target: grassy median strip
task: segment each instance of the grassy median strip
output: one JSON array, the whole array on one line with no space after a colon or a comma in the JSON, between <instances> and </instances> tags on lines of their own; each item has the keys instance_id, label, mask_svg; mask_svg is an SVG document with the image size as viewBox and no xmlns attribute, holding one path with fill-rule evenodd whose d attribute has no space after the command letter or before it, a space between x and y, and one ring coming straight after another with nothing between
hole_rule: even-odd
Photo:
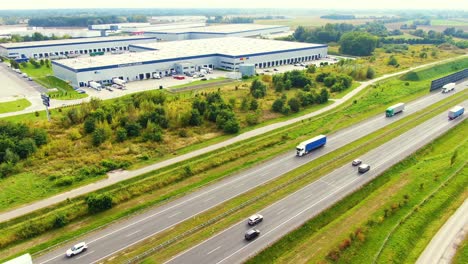
<instances>
[{"instance_id":1,"label":"grassy median strip","mask_svg":"<svg viewBox=\"0 0 468 264\"><path fill-rule=\"evenodd\" d=\"M404 218L407 213L413 211L414 215L403 221L390 238L377 263L413 263L438 229L466 198L467 171L466 162L468 156L466 134L468 122L464 122L394 167L390 169L378 178L306 223L254 257L247 263L372 263L375 254L380 248L385 237L393 226ZM429 197L424 205L419 206L420 202ZM452 158L455 152L458 152L458 157ZM432 192L441 189L431 197Z\"/></svg>"},{"instance_id":2,"label":"grassy median strip","mask_svg":"<svg viewBox=\"0 0 468 264\"><path fill-rule=\"evenodd\" d=\"M158 251L156 255L149 258L153 261L158 262L163 261L195 244L200 242L218 232L282 198L310 183L339 166L349 163L354 157L364 153L386 142L395 136L404 132L423 122L442 110L441 109L422 118L417 119L422 113L431 111L426 109L374 133L348 145L332 153L328 154L273 181L257 188L218 206L179 225L166 232L161 233L147 241L142 245L138 245L123 252L112 258L112 261L123 261L128 259L172 239L172 238L197 227L215 218L222 212L231 210L254 199L255 203L249 203L247 206L237 210L232 214L211 225L206 226L169 246ZM293 182L285 187L270 193L269 192L276 187L280 186L305 173L309 174L298 181ZM256 199L258 194L269 193L260 199ZM440 103L436 106L433 106L429 109L436 109L445 103ZM453 104L453 102L441 108L443 109ZM321 165L326 165L317 170L315 168ZM462 102L464 97L459 98ZM398 132L394 133L396 127Z\"/></svg>"},{"instance_id":3,"label":"grassy median strip","mask_svg":"<svg viewBox=\"0 0 468 264\"><path fill-rule=\"evenodd\" d=\"M107 192L114 195L119 203L115 208L94 216L87 216L86 207L82 197L70 200L1 225L4 231L0 239L0 245L12 245L4 238L14 236L25 227L41 228L41 221L53 222L56 216L65 215L74 222L56 231L51 232L46 236L30 239L24 244L9 248L4 255L16 254L30 248L29 252L36 252L47 247L97 228L107 223L132 214L137 211L179 196L226 176L235 171L246 168L293 148L298 141L319 133L329 133L351 125L383 111L389 102L412 99L427 93L429 80L410 84L412 90L407 87L401 87L401 82L383 83L360 93L355 101L340 107L323 115L306 120L272 132L267 135L262 135L223 149L187 161L182 165L176 164L118 184L104 189L100 193Z\"/></svg>"},{"instance_id":4,"label":"grassy median strip","mask_svg":"<svg viewBox=\"0 0 468 264\"><path fill-rule=\"evenodd\" d=\"M6 113L20 111L25 109L30 106L31 106L31 103L26 99L19 99L17 100L8 102L4 102L0 103L0 113Z\"/></svg>"}]
</instances>

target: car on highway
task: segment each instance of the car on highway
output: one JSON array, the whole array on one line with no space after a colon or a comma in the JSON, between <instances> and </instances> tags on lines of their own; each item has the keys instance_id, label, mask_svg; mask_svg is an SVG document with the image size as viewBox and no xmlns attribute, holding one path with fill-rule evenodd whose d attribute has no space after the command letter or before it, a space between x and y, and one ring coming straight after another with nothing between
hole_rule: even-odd
<instances>
[{"instance_id":1,"label":"car on highway","mask_svg":"<svg viewBox=\"0 0 468 264\"><path fill-rule=\"evenodd\" d=\"M357 166L361 164L362 162L362 160L358 159L356 159L352 161L352 165L355 166Z\"/></svg>"},{"instance_id":2,"label":"car on highway","mask_svg":"<svg viewBox=\"0 0 468 264\"><path fill-rule=\"evenodd\" d=\"M66 255L67 257L71 257L87 250L87 244L84 242L80 242L72 247L66 251Z\"/></svg>"},{"instance_id":3,"label":"car on highway","mask_svg":"<svg viewBox=\"0 0 468 264\"><path fill-rule=\"evenodd\" d=\"M249 241L254 239L260 235L260 231L257 229L252 229L248 230L245 234L245 240Z\"/></svg>"},{"instance_id":4,"label":"car on highway","mask_svg":"<svg viewBox=\"0 0 468 264\"><path fill-rule=\"evenodd\" d=\"M257 224L263 221L263 216L259 214L255 214L251 216L250 216L248 220L248 225L252 226Z\"/></svg>"},{"instance_id":5,"label":"car on highway","mask_svg":"<svg viewBox=\"0 0 468 264\"><path fill-rule=\"evenodd\" d=\"M366 164L361 164L358 168L358 172L360 173L364 173L370 170L370 165Z\"/></svg>"}]
</instances>

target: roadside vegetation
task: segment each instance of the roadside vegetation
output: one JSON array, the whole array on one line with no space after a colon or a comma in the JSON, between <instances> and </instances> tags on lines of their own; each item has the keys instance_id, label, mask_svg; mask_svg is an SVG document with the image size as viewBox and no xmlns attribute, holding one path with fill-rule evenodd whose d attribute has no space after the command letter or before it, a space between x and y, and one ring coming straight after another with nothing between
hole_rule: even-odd
<instances>
[{"instance_id":1,"label":"roadside vegetation","mask_svg":"<svg viewBox=\"0 0 468 264\"><path fill-rule=\"evenodd\" d=\"M465 237L464 241L461 244L457 251L457 254L454 256L452 264L460 264L467 263L468 261L468 237Z\"/></svg>"},{"instance_id":2,"label":"roadside vegetation","mask_svg":"<svg viewBox=\"0 0 468 264\"><path fill-rule=\"evenodd\" d=\"M377 87L382 89L370 89L364 93L352 103L341 109L346 115L342 114L328 115L321 119L314 120L313 125L307 130L290 128L273 136L263 137L241 144L230 150L221 150L187 162L183 166L175 165L135 179L123 184L129 186L123 189L110 187L106 193L111 195L114 208L130 208L136 206L134 198L151 192L151 196L144 207L157 203L181 194L231 173L235 170L248 167L255 163L291 148L298 141L317 133L328 133L352 124L384 110L388 103L402 100L410 100L428 92L428 80L411 83L411 89L406 88L396 79L395 83L388 84L384 83ZM11 235L17 234L23 227L29 229L21 239L28 239L53 228L56 215L66 215L66 225L72 228L74 221L81 219L88 222L84 217L90 214L87 203L81 197L61 204L62 208L58 212L47 208L48 215L41 211L34 215L43 215L32 222L17 225L13 223L21 223L23 218L8 223L11 231L5 230L4 235L0 240L5 246L11 243ZM35 188L31 187L26 188L27 181L43 188L40 192L30 194L34 199L44 195L44 191L49 194L70 188L71 185L60 186L49 184L61 182L66 175L54 178L34 175L32 171L30 173L11 176L6 178L3 182L6 192L3 200L9 201L4 205L6 206L17 201L7 199L17 198L14 184L19 181L22 185L23 190ZM117 168L122 165L106 156L95 168ZM83 165L80 171L83 184L96 179L96 171L85 171ZM112 218L115 219L134 211L135 207L129 211L121 211L117 215L113 214ZM265 153L261 151L267 147L276 151ZM89 228L98 226L101 221L93 222ZM79 143L90 149L91 145L89 141L86 143ZM65 144L60 144L60 151L64 151ZM285 145L286 139L295 139L289 143ZM248 88L247 93L257 90ZM75 179L71 178L72 185L76 183ZM61 152L61 159L67 157ZM59 167L55 167L51 164L56 172ZM80 233L89 229L82 228ZM448 73L440 72L440 76ZM79 225L85 224L78 221ZM154 194L154 190L160 190ZM81 160L85 159L82 154Z\"/></svg>"},{"instance_id":3,"label":"roadside vegetation","mask_svg":"<svg viewBox=\"0 0 468 264\"><path fill-rule=\"evenodd\" d=\"M467 147L468 143L464 134L468 127L468 122L464 122L402 162L396 165L375 180L320 214L278 241L246 263L311 263L373 263L374 259L378 263L414 263L419 255L437 231L466 198L467 171L466 162L468 156ZM384 242L388 236L388 242Z\"/></svg>"},{"instance_id":4,"label":"roadside vegetation","mask_svg":"<svg viewBox=\"0 0 468 264\"><path fill-rule=\"evenodd\" d=\"M31 104L28 100L24 99L19 99L14 101L4 102L0 103L0 113L4 113L20 111L25 109L31 105Z\"/></svg>"}]
</instances>

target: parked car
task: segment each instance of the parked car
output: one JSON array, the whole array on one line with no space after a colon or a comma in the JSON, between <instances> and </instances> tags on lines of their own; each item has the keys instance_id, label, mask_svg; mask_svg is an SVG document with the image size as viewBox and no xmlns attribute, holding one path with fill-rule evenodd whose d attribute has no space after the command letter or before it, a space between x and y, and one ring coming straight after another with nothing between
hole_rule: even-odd
<instances>
[{"instance_id":1,"label":"parked car","mask_svg":"<svg viewBox=\"0 0 468 264\"><path fill-rule=\"evenodd\" d=\"M30 77L28 77L29 82L30 81L32 81L34 80Z\"/></svg>"},{"instance_id":2,"label":"parked car","mask_svg":"<svg viewBox=\"0 0 468 264\"><path fill-rule=\"evenodd\" d=\"M87 250L87 244L84 242L80 242L72 247L66 251L66 255L67 257L71 257Z\"/></svg>"},{"instance_id":3,"label":"parked car","mask_svg":"<svg viewBox=\"0 0 468 264\"><path fill-rule=\"evenodd\" d=\"M269 69L265 69L264 72L270 72L270 70Z\"/></svg>"},{"instance_id":4,"label":"parked car","mask_svg":"<svg viewBox=\"0 0 468 264\"><path fill-rule=\"evenodd\" d=\"M248 220L248 224L251 226L255 225L263 221L263 216L259 214L255 214L251 216L250 216Z\"/></svg>"},{"instance_id":5,"label":"parked car","mask_svg":"<svg viewBox=\"0 0 468 264\"><path fill-rule=\"evenodd\" d=\"M199 80L204 81L208 80L206 79L208 78L202 78Z\"/></svg>"},{"instance_id":6,"label":"parked car","mask_svg":"<svg viewBox=\"0 0 468 264\"><path fill-rule=\"evenodd\" d=\"M81 94L83 94L87 93L83 90L79 89L75 91L79 93Z\"/></svg>"},{"instance_id":7,"label":"parked car","mask_svg":"<svg viewBox=\"0 0 468 264\"><path fill-rule=\"evenodd\" d=\"M278 69L274 68L273 71L278 71Z\"/></svg>"},{"instance_id":8,"label":"parked car","mask_svg":"<svg viewBox=\"0 0 468 264\"><path fill-rule=\"evenodd\" d=\"M357 166L361 164L363 162L359 159L356 159L352 161L352 165L354 166Z\"/></svg>"},{"instance_id":9,"label":"parked car","mask_svg":"<svg viewBox=\"0 0 468 264\"><path fill-rule=\"evenodd\" d=\"M370 170L370 165L366 164L361 164L358 168L358 172L360 173L364 173Z\"/></svg>"},{"instance_id":10,"label":"parked car","mask_svg":"<svg viewBox=\"0 0 468 264\"><path fill-rule=\"evenodd\" d=\"M254 239L260 235L260 231L257 229L252 229L248 230L245 234L245 240L249 241L253 239Z\"/></svg>"}]
</instances>

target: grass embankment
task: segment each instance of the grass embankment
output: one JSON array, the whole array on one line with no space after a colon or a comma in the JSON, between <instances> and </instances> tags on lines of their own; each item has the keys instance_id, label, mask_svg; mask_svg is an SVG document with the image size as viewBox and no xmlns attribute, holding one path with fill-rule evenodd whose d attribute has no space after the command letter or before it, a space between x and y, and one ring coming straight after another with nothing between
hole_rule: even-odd
<instances>
[{"instance_id":1,"label":"grass embankment","mask_svg":"<svg viewBox=\"0 0 468 264\"><path fill-rule=\"evenodd\" d=\"M8 102L4 102L0 103L0 113L4 113L20 111L25 109L30 106L31 106L31 103L26 99L19 99L17 100Z\"/></svg>"},{"instance_id":2,"label":"grass embankment","mask_svg":"<svg viewBox=\"0 0 468 264\"><path fill-rule=\"evenodd\" d=\"M463 264L468 263L468 236L466 236L463 242L460 246L457 251L457 254L454 256L452 264Z\"/></svg>"},{"instance_id":3,"label":"grass embankment","mask_svg":"<svg viewBox=\"0 0 468 264\"><path fill-rule=\"evenodd\" d=\"M110 187L105 190L113 194L115 200L121 203L113 209L96 217L82 218L86 213L86 207L81 197L71 201L62 203L64 207L59 210L47 209L6 224L10 229L5 229L0 240L5 245L23 228L39 225L42 228L52 222L57 214L64 214L71 223L66 227L51 233L46 237L41 237L28 241L29 247L40 244L45 241L50 240L49 244L41 245L31 250L33 252L64 239L92 229L114 219L127 215L139 209L153 205L182 194L227 175L238 169L249 167L256 163L290 149L299 141L318 133L328 133L350 125L383 111L389 102L399 101L404 98L408 100L427 93L427 80L413 84L406 88L399 83L382 85L377 89L370 89L362 93L356 102L339 108L338 114L330 114L320 118L309 119L307 127L302 122L271 134L258 137L242 144L238 144L237 149L222 150L185 162L183 166L177 165L157 171L136 179L120 184L121 188ZM20 220L31 219L38 216L44 217L48 220L39 219L19 225ZM76 230L64 236L61 235L71 230ZM192 175L187 175L187 165ZM138 195L139 199L127 200ZM28 248L28 244L19 247Z\"/></svg>"},{"instance_id":4,"label":"grass embankment","mask_svg":"<svg viewBox=\"0 0 468 264\"><path fill-rule=\"evenodd\" d=\"M168 89L174 92L177 92L177 89L180 88L188 88L194 86L202 85L207 84L214 84L222 82L228 79L224 77L218 77L220 78L209 79L204 81L200 80L195 80L189 83L185 84L176 85L174 86L168 87Z\"/></svg>"},{"instance_id":5,"label":"grass embankment","mask_svg":"<svg viewBox=\"0 0 468 264\"><path fill-rule=\"evenodd\" d=\"M53 76L53 72L51 67L43 65L39 68L34 67L31 63L27 62L26 67L20 66L20 70L25 73L29 76L36 82L48 89L56 88L59 91L52 92L48 92L49 96L54 99L63 100L70 100L75 99L84 98L88 96L87 94L80 94L76 92L70 84Z\"/></svg>"},{"instance_id":6,"label":"grass embankment","mask_svg":"<svg viewBox=\"0 0 468 264\"><path fill-rule=\"evenodd\" d=\"M466 186L468 182L466 163L468 156L468 142L465 135L468 128L467 120L433 142L390 169L378 178L289 234L247 262L248 263L371 263L390 230L408 214L412 212L411 216L401 223L389 239L376 263L414 263L419 255L436 232L467 197ZM432 197L431 195L435 190L439 190ZM420 204L424 199L428 199L424 204ZM454 159L454 153L458 153Z\"/></svg>"}]
</instances>

